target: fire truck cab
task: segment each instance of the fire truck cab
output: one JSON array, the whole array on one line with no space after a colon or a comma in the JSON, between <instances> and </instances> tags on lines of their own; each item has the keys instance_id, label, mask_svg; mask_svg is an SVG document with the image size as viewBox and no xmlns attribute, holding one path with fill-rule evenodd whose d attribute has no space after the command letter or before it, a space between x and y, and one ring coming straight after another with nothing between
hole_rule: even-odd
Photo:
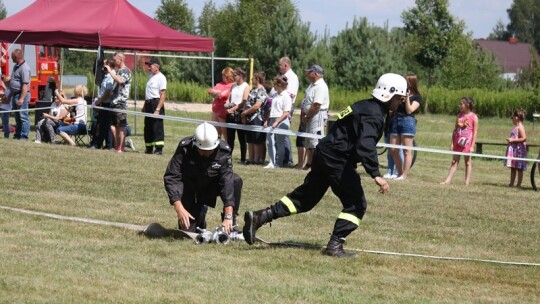
<instances>
[{"instance_id":1,"label":"fire truck cab","mask_svg":"<svg viewBox=\"0 0 540 304\"><path fill-rule=\"evenodd\" d=\"M23 52L26 63L30 66L32 72L31 76L30 91L31 97L29 106L33 108L38 100L51 100L54 89L58 86L59 68L58 66L59 52L58 48L53 47L16 44L12 45L8 48L9 45L2 43L0 54L2 61L0 67L3 81L4 75L10 75L14 64L11 60L10 56L12 51L20 48Z\"/></svg>"}]
</instances>

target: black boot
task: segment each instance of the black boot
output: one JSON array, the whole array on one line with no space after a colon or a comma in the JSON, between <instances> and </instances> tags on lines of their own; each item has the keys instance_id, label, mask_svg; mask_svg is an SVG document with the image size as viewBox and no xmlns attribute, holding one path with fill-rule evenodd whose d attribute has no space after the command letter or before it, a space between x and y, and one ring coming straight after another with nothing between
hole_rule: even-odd
<instances>
[{"instance_id":1,"label":"black boot","mask_svg":"<svg viewBox=\"0 0 540 304\"><path fill-rule=\"evenodd\" d=\"M343 243L344 245L345 240L344 238L340 238L334 235L331 235L330 239L326 247L323 251L324 256L325 255L337 257L355 257L358 255L355 253L346 253L343 248Z\"/></svg>"},{"instance_id":2,"label":"black boot","mask_svg":"<svg viewBox=\"0 0 540 304\"><path fill-rule=\"evenodd\" d=\"M153 154L153 146L146 146L145 154Z\"/></svg>"},{"instance_id":3,"label":"black boot","mask_svg":"<svg viewBox=\"0 0 540 304\"><path fill-rule=\"evenodd\" d=\"M245 212L244 219L243 235L246 242L251 246L255 241L256 237L255 235L258 228L267 223L271 222L273 218L273 214L271 208L267 208L262 210L256 211L249 211Z\"/></svg>"}]
</instances>

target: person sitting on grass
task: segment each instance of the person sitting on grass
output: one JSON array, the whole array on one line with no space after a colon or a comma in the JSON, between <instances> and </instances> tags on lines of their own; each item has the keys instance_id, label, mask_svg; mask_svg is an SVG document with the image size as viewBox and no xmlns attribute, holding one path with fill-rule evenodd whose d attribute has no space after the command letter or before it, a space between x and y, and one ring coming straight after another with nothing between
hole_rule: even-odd
<instances>
[{"instance_id":1,"label":"person sitting on grass","mask_svg":"<svg viewBox=\"0 0 540 304\"><path fill-rule=\"evenodd\" d=\"M75 145L75 142L71 139L70 135L82 134L86 132L87 124L87 113L86 102L84 98L88 91L86 86L82 85L77 85L74 90L73 98L67 100L65 97L59 90L55 90L56 98L60 100L61 104L71 106L75 106L75 113L74 121L71 123L61 122L57 130L57 134L61 136L63 140L73 146Z\"/></svg>"}]
</instances>

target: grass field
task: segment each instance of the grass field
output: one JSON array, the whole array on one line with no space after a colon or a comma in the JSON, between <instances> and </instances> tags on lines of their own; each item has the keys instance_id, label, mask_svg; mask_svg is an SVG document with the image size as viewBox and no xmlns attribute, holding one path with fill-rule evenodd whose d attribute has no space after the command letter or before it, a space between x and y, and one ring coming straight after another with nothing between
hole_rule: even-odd
<instances>
[{"instance_id":1,"label":"grass field","mask_svg":"<svg viewBox=\"0 0 540 304\"><path fill-rule=\"evenodd\" d=\"M230 243L226 246L202 245L169 239L148 239L126 229L47 218L0 209L0 303L377 303L540 303L540 267L508 265L483 262L443 260L364 253L353 259L338 259L322 256L318 247L325 245L340 209L340 203L330 191L321 203L311 212L277 220L261 228L258 234L262 239L305 244L305 248L268 247L260 244ZM509 170L503 167L501 161L474 159L472 184L465 188L462 162L451 186L438 185L447 176L451 155L420 153L408 179L404 181L390 181L390 193L384 196L377 193L378 188L359 166L369 206L361 225L347 240L346 248L505 261L540 263L540 194L531 190L526 171L523 190L508 188ZM0 205L62 215L141 225L158 222L173 228L177 220L163 188L162 176L180 138L194 133L194 124L166 122L166 149L163 157L127 152L122 154L61 145L37 144L0 139ZM241 212L261 208L273 203L302 182L305 172L289 169L264 170L260 167L235 165L235 170L244 179ZM418 117L418 147L448 149L455 116L423 115ZM510 119L480 119L479 139L503 142L512 128ZM526 123L529 142L540 143L539 126ZM139 149L143 149L142 122L139 118L134 142ZM219 225L219 209L208 212L209 227ZM174 115L193 118L208 118L206 113L168 112ZM503 155L504 147L484 147L484 153ZM237 148L233 154L235 163L239 160ZM381 166L386 165L386 157L381 156Z\"/></svg>"}]
</instances>

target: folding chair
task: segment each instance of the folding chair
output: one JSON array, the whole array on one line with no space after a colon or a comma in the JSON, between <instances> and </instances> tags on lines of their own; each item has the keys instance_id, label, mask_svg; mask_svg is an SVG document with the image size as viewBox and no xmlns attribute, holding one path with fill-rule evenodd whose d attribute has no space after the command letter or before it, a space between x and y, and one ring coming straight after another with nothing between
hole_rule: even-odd
<instances>
[{"instance_id":1,"label":"folding chair","mask_svg":"<svg viewBox=\"0 0 540 304\"><path fill-rule=\"evenodd\" d=\"M90 130L92 122L93 121L89 121L89 122L84 129L85 130L80 130L78 134L73 135L74 139L76 145L84 146L88 146L90 143L91 139L90 134Z\"/></svg>"}]
</instances>

